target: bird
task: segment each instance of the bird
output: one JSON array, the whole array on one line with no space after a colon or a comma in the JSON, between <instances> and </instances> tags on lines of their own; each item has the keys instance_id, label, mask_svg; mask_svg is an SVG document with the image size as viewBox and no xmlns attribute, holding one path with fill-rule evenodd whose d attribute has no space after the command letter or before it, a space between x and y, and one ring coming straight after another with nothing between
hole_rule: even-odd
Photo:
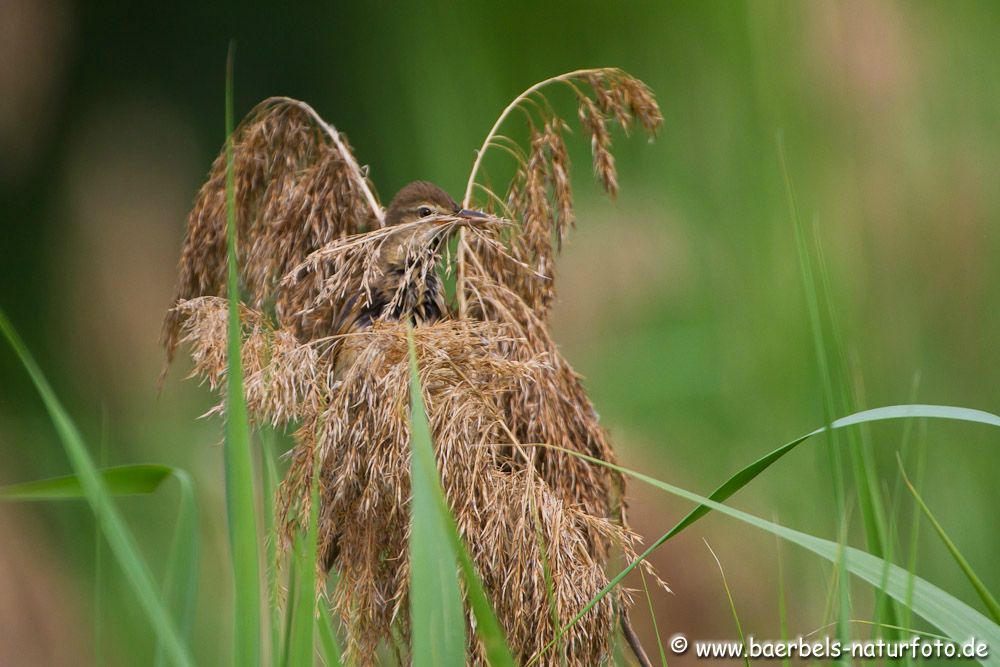
<instances>
[{"instance_id":1,"label":"bird","mask_svg":"<svg viewBox=\"0 0 1000 667\"><path fill-rule=\"evenodd\" d=\"M212 346L218 327L184 328L203 297L227 296L230 220L235 220L239 299L265 331L255 349L268 349L275 332L298 342L294 350L322 351L323 356L303 356L313 367L333 370L314 386L328 392L301 413L288 409L282 418L262 414L276 423L290 423L289 414L315 427L329 417L316 406L328 406L330 397L351 397L347 368L365 372L358 355L372 337L359 335L387 323L407 323L418 327L464 319L513 331L500 356L512 364L522 363L531 372L497 408L514 443L554 442L601 459L614 460L607 438L579 380L547 334L547 305L551 295L553 238L560 239L572 218L560 124L548 118L544 135L535 136L505 199L493 198L508 219L460 206L444 189L428 181L413 181L398 191L385 209L345 138L305 103L287 98L269 98L254 108L234 131L229 148L217 157L189 215L174 300L164 320L163 337L168 365L183 334L203 351ZM562 510L552 515L561 534L550 536L548 544L561 544L560 535L571 535L589 547L569 555L565 571L595 573L586 588L568 580L556 606L578 603L574 597L600 588L610 546L609 532L617 522L626 531L619 478L569 456L547 451L522 462L509 461L498 448L498 484L512 485L514 463L558 506L588 516L570 523ZM322 520L317 566L327 572L339 565L345 578L377 567L393 568L357 545L377 544L394 529ZM535 626L549 625L550 604L535 592L505 598L506 614L499 619L515 635L511 648L526 659L546 642ZM579 654L571 664L592 664L608 651L615 618L607 597L571 632ZM353 478L334 466L321 472L322 480L345 480L349 495L374 487L385 507L406 508L402 474L365 487L370 453L361 445L350 452L360 472ZM457 307L450 307L438 269L448 237L460 228L475 233L475 244L459 243ZM306 462L283 484L293 500L313 474L314 429L299 427L293 461ZM352 627L355 654L366 665L378 640L388 636L395 616L389 613L364 626ZM596 160L613 176L602 112L589 97L583 96ZM530 578L537 561L507 561L489 556L478 564L502 582L514 575ZM604 101L629 100L633 114L643 109L643 85L609 69L612 85L626 86ZM341 406L335 417L345 423L362 423L371 406L362 401ZM626 639L642 665L650 664L622 609L617 617ZM345 595L347 606L362 596L393 579L366 576L365 587ZM553 187L561 207L558 225L546 192ZM519 545L530 552L542 548L534 531ZM350 517L357 512L348 500L335 510ZM468 207L479 154L464 199ZM226 355L201 355L199 359L226 359ZM512 501L512 516L524 508ZM474 306L462 300L474 293Z\"/></svg>"},{"instance_id":2,"label":"bird","mask_svg":"<svg viewBox=\"0 0 1000 667\"><path fill-rule=\"evenodd\" d=\"M418 180L405 185L392 199L386 211L385 224L387 228L398 228L386 237L379 250L377 260L379 277L366 298L360 289L355 289L339 308L332 321L324 327L332 337L341 339L341 344L337 346L335 375L340 375L354 362L355 350L350 336L368 329L377 321L407 321L414 325L432 324L449 315L442 283L435 269L440 257L440 248L449 235L462 226L471 226L487 222L492 218L479 210L464 209L442 188L428 181ZM321 556L323 572L330 572L334 567L339 551L339 539L334 535Z\"/></svg>"},{"instance_id":3,"label":"bird","mask_svg":"<svg viewBox=\"0 0 1000 667\"><path fill-rule=\"evenodd\" d=\"M386 227L402 227L382 244L378 260L381 279L372 287L370 299L351 298L342 310L343 320L332 328L338 333L347 333L369 326L375 319L412 320L414 324L432 323L441 319L447 312L442 283L434 269L440 257L439 252L443 240L460 226L469 226L490 218L481 211L463 209L440 187L428 181L418 180L403 187L390 202L385 218Z\"/></svg>"},{"instance_id":4,"label":"bird","mask_svg":"<svg viewBox=\"0 0 1000 667\"><path fill-rule=\"evenodd\" d=\"M477 210L462 209L444 189L428 181L420 180L407 184L395 195L386 211L384 226L363 234L348 236L343 240L341 258L351 252L364 259L347 263L347 270L331 268L332 259L307 260L289 273L277 304L278 318L293 327L302 342L326 338L334 341L330 348L337 358L336 366L340 371L351 364L351 336L367 329L376 321L407 322L417 326L435 323L453 315L445 299L444 286L437 270L444 241L457 229L504 224L503 220ZM316 288L326 283L331 289Z\"/></svg>"}]
</instances>

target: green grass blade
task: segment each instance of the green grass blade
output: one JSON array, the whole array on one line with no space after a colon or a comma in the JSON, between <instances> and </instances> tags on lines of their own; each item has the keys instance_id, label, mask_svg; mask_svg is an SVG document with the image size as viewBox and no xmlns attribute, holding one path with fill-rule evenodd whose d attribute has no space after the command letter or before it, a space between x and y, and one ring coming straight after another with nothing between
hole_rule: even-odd
<instances>
[{"instance_id":1,"label":"green grass blade","mask_svg":"<svg viewBox=\"0 0 1000 667\"><path fill-rule=\"evenodd\" d=\"M292 617L290 631L287 666L307 666L313 664L314 650L314 632L316 621L317 586L316 579L319 491L319 455L315 453L310 488L310 504L308 524L297 536L293 556L296 560L296 593L294 606L290 606Z\"/></svg>"},{"instance_id":2,"label":"green grass blade","mask_svg":"<svg viewBox=\"0 0 1000 667\"><path fill-rule=\"evenodd\" d=\"M779 134L777 139L779 158L785 185L787 202L794 229L800 268L817 365L820 377L820 383L823 390L823 405L824 423L830 424L836 411L833 396L833 380L821 323L821 316L813 268L799 214L797 200L788 167L784 146L783 136ZM845 509L846 485L841 451L836 442L836 436L831 430L827 435L827 443L834 483L835 504L838 524L842 522Z\"/></svg>"},{"instance_id":3,"label":"green grass blade","mask_svg":"<svg viewBox=\"0 0 1000 667\"><path fill-rule=\"evenodd\" d=\"M314 615L316 597L315 592L315 560L310 560L308 546L310 538L308 529L295 538L292 553L294 564L294 575L289 578L289 588L295 592L288 595L287 621L283 664L287 667L294 667L312 664Z\"/></svg>"},{"instance_id":4,"label":"green grass blade","mask_svg":"<svg viewBox=\"0 0 1000 667\"><path fill-rule=\"evenodd\" d=\"M465 619L458 581L455 555L448 534L448 528L439 509L439 500L443 498L423 400L411 333L410 337L411 397L411 525L409 549L410 553L411 583L410 595L413 667L464 665L466 644Z\"/></svg>"},{"instance_id":5,"label":"green grass blade","mask_svg":"<svg viewBox=\"0 0 1000 667\"><path fill-rule=\"evenodd\" d=\"M104 665L103 646L103 623L104 613L103 609L104 569L104 553L101 522L100 518L95 516L94 535L94 594L93 617L93 665ZM109 433L110 429L107 405L102 403L102 420L101 437L98 456L98 464L102 470L107 467Z\"/></svg>"},{"instance_id":6,"label":"green grass blade","mask_svg":"<svg viewBox=\"0 0 1000 667\"><path fill-rule=\"evenodd\" d=\"M778 607L780 638L785 643L789 638L789 630L786 599L785 588L785 577L782 553L781 539L776 537L776 560L778 579ZM790 665L790 659L786 657L782 659L782 663L783 667Z\"/></svg>"},{"instance_id":7,"label":"green grass blade","mask_svg":"<svg viewBox=\"0 0 1000 667\"><path fill-rule=\"evenodd\" d=\"M184 643L157 590L147 564L141 555L135 540L115 506L100 474L96 467L76 426L61 404L25 345L4 314L0 309L0 329L31 378L43 401L81 485L86 499L99 521L110 548L135 593L159 640L163 642L174 665L193 665L188 647Z\"/></svg>"},{"instance_id":8,"label":"green grass blade","mask_svg":"<svg viewBox=\"0 0 1000 667\"><path fill-rule=\"evenodd\" d=\"M887 594L900 602L906 602L908 586L912 586L912 598L910 606L914 612L936 627L948 637L957 642L965 641L971 636L991 646L1000 645L1000 626L965 603L923 579L894 564L889 564L889 577L884 577L885 561L861 550L782 526L632 470L563 448L554 448L632 477L674 495L702 505L784 539L835 563L843 549L846 570L876 587L884 584ZM1000 656L995 652L980 662L985 665L1000 666Z\"/></svg>"},{"instance_id":9,"label":"green grass blade","mask_svg":"<svg viewBox=\"0 0 1000 667\"><path fill-rule=\"evenodd\" d=\"M198 509L193 481L186 471L173 468L171 473L180 486L180 495L178 516L167 566L164 588L164 597L169 607L173 610L178 629L184 641L189 642L193 624L197 597L200 538L198 522ZM167 658L166 647L159 641L154 663L157 666L166 664Z\"/></svg>"},{"instance_id":10,"label":"green grass blade","mask_svg":"<svg viewBox=\"0 0 1000 667\"><path fill-rule=\"evenodd\" d=\"M193 482L186 471L163 465L149 464L115 466L98 471L109 495L128 495L151 494L158 490L166 479L173 477L178 480L181 488L178 517L167 566L164 589L164 600L173 611L178 630L183 640L188 641L192 624L197 587L197 572L199 545L197 507ZM85 499L85 490L79 475L66 475L12 485L0 489L0 501L44 501ZM167 664L167 645L161 640L158 645L154 665Z\"/></svg>"},{"instance_id":11,"label":"green grass blade","mask_svg":"<svg viewBox=\"0 0 1000 667\"><path fill-rule=\"evenodd\" d=\"M729 584L722 565L717 555L711 547L707 540L703 540L705 544L715 561L720 572L729 607L735 623L738 637L740 642L743 646L744 652L744 662L747 667L750 667L749 652L746 643L745 637Z\"/></svg>"},{"instance_id":12,"label":"green grass blade","mask_svg":"<svg viewBox=\"0 0 1000 667\"><path fill-rule=\"evenodd\" d=\"M838 550L836 557L837 585L836 589L837 601L837 614L836 618L837 638L844 644L850 641L851 633L850 621L851 615L850 582L847 575L849 554L846 548L848 543L849 515L845 514L838 536L837 542ZM836 662L846 665L852 664L849 656L842 656ZM883 568L883 576L877 584L884 587L886 582Z\"/></svg>"},{"instance_id":13,"label":"green grass blade","mask_svg":"<svg viewBox=\"0 0 1000 667\"><path fill-rule=\"evenodd\" d=\"M908 546L907 565L907 570L915 574L916 570L919 550L920 527L921 529L920 512L913 511L911 517L911 522L910 541ZM917 484L920 484L925 472L926 458L924 454L924 442L922 437L918 442L917 473ZM907 607L904 616L905 625L909 626L911 621L909 606ZM912 586L908 591L907 601L912 600Z\"/></svg>"},{"instance_id":14,"label":"green grass blade","mask_svg":"<svg viewBox=\"0 0 1000 667\"><path fill-rule=\"evenodd\" d=\"M1000 605L975 572L928 507L913 484L906 475L902 462L897 456L897 460L902 478L924 515L931 524L946 547L977 593L993 619L996 623L1000 624Z\"/></svg>"},{"instance_id":15,"label":"green grass blade","mask_svg":"<svg viewBox=\"0 0 1000 667\"><path fill-rule=\"evenodd\" d=\"M824 423L829 425L837 411L835 396L835 369L829 357L821 314L819 292L805 232L798 210L796 197L787 162L782 135L778 135L778 152L787 195L789 210L794 229L800 270L806 301L808 317L813 340L813 346L820 377ZM846 525L846 484L843 460L838 434L831 430L826 430L826 439L834 485L834 501L838 526ZM842 570L842 564L838 563L839 573L837 580L840 587L839 598L843 601L847 596L848 581ZM845 644L848 639L849 629L841 619L838 624L838 639ZM850 442L853 463L857 462L855 442ZM864 499L864 495L859 488L859 495Z\"/></svg>"},{"instance_id":16,"label":"green grass blade","mask_svg":"<svg viewBox=\"0 0 1000 667\"><path fill-rule=\"evenodd\" d=\"M340 653L340 649L334 628L334 622L328 604L320 604L320 617L318 621L321 654L326 667L341 667Z\"/></svg>"},{"instance_id":17,"label":"green grass blade","mask_svg":"<svg viewBox=\"0 0 1000 667\"><path fill-rule=\"evenodd\" d=\"M456 557L462 572L469 604L476 619L476 631L485 648L488 663L494 667L513 667L515 663L500 625L471 558L463 544L441 488L422 393L413 337L411 331L408 338L410 352L412 465L411 480L413 499L411 541L411 571L418 574L412 583L411 596L414 665L464 665L465 622L453 566ZM459 662L417 662L435 656L435 649L430 642L432 632L438 633L437 641L441 643L440 657ZM440 589L432 591L428 589L436 580L440 581ZM421 639L417 626L418 620L427 636ZM450 544L450 552L441 549L440 544ZM460 636L462 645L459 653L455 653ZM419 603L416 595L418 584L421 588ZM458 605L457 614L453 607L456 595ZM437 608L428 606L435 601L441 606ZM418 568L417 556L421 559L422 567ZM433 538L439 539L439 545L432 542ZM429 614L436 615L433 623ZM443 647L446 642L455 646ZM429 615L421 619L417 614Z\"/></svg>"},{"instance_id":18,"label":"green grass blade","mask_svg":"<svg viewBox=\"0 0 1000 667\"><path fill-rule=\"evenodd\" d=\"M173 470L170 466L147 464L110 467L96 471L102 480L107 492L112 495L136 495L154 493L164 481L171 476ZM47 501L86 498L86 492L80 476L73 474L15 484L0 488L0 501Z\"/></svg>"},{"instance_id":19,"label":"green grass blade","mask_svg":"<svg viewBox=\"0 0 1000 667\"><path fill-rule=\"evenodd\" d=\"M528 498L535 530L535 539L542 571L550 617L552 624L553 631L557 633L560 626L556 600L554 583L547 553L548 546L545 540L539 512L533 498ZM556 649L560 657L560 664L566 664L566 646L561 643Z\"/></svg>"},{"instance_id":20,"label":"green grass blade","mask_svg":"<svg viewBox=\"0 0 1000 667\"><path fill-rule=\"evenodd\" d=\"M278 583L279 569L278 539L275 514L275 494L278 487L278 475L274 451L274 438L271 430L262 434L260 452L263 472L262 479L262 493L263 523L265 532L267 603L269 610L270 664L276 664L281 653L281 618Z\"/></svg>"},{"instance_id":21,"label":"green grass blade","mask_svg":"<svg viewBox=\"0 0 1000 667\"><path fill-rule=\"evenodd\" d=\"M889 406L862 411L833 421L829 428L834 430L856 425L880 421L926 417L971 422L1000 427L1000 416L982 411L960 407L911 404L907 405ZM736 473L714 491L709 498L715 501L725 500L741 489L772 465L810 438L827 430L824 426L785 444L760 458ZM698 507L687 515L667 534L668 540L698 520L710 511L710 507Z\"/></svg>"},{"instance_id":22,"label":"green grass blade","mask_svg":"<svg viewBox=\"0 0 1000 667\"><path fill-rule=\"evenodd\" d=\"M652 599L645 576L644 569L640 567L639 570L640 575L653 629L657 642L658 651L662 667L668 667L668 662L657 620Z\"/></svg>"},{"instance_id":23,"label":"green grass blade","mask_svg":"<svg viewBox=\"0 0 1000 667\"><path fill-rule=\"evenodd\" d=\"M297 606L297 600L300 590L297 583L298 577L298 567L301 560L298 554L300 540L293 540L292 553L289 564L287 596L283 622L283 629L281 649L281 665L286 666L290 664L291 639L294 617L293 611Z\"/></svg>"},{"instance_id":24,"label":"green grass blade","mask_svg":"<svg viewBox=\"0 0 1000 667\"><path fill-rule=\"evenodd\" d=\"M804 225L799 215L782 139L779 134L778 151L793 223L814 348L819 367L824 401L824 419L828 424L833 414L856 413L859 408L853 377L847 362L833 302L832 290L816 218L810 230ZM865 431L857 432L853 430L846 433L847 449L868 550L875 555L888 560L889 550L886 510L879 492L878 476L871 444ZM843 459L836 434L831 431L828 437L837 493L838 522L843 524L846 476L841 467ZM898 623L898 612L894 601L876 603L876 620L881 622L883 614L891 627ZM838 638L845 643L848 639L849 627L841 624ZM847 590L840 592L841 598L847 598ZM890 631L889 639L896 639L895 633ZM841 577L840 582L846 582L846 577Z\"/></svg>"},{"instance_id":25,"label":"green grass blade","mask_svg":"<svg viewBox=\"0 0 1000 667\"><path fill-rule=\"evenodd\" d=\"M235 202L233 139L233 64L235 44L231 42L227 62L226 87L226 198L229 318L228 327L228 366L226 392L226 434L224 450L226 503L234 581L235 642L234 663L240 667L250 667L260 664L261 603L258 541L255 506L254 477L247 410L243 390L243 373L241 355L240 303Z\"/></svg>"},{"instance_id":26,"label":"green grass blade","mask_svg":"<svg viewBox=\"0 0 1000 667\"><path fill-rule=\"evenodd\" d=\"M902 482L901 476L897 470L891 494L887 499L887 538L885 552L881 556L887 561L894 562L899 545L899 513ZM909 611L900 609L892 600L885 595L883 586L876 594L874 619L878 622L872 625L872 638L883 636L891 640L900 640L900 635L896 631L886 628L877 621L888 617L887 611L891 607L897 607L889 612L895 614L897 618L906 616ZM905 460L909 451L914 426L922 424L922 420L907 420L904 424L901 444L897 454ZM916 372L911 387L910 402L916 402L919 395L919 385L920 373ZM907 655L904 659L905 666L915 664L912 656ZM899 625L907 625L903 620L898 620Z\"/></svg>"},{"instance_id":27,"label":"green grass blade","mask_svg":"<svg viewBox=\"0 0 1000 667\"><path fill-rule=\"evenodd\" d=\"M867 427L847 431L847 438L862 522L866 537L867 551L887 561L892 561L892 547L885 500L880 493L879 476ZM835 378L840 389L841 399L839 413L853 413L858 411L861 380L860 371L856 368L852 369L846 355L834 303L831 284L818 228L818 219L814 218L812 235L818 269L820 295L825 306L835 362ZM887 638L893 642L900 638L892 628L899 624L899 610L895 600L877 596L875 607L876 635L887 627ZM846 633L852 628L845 624L843 641L847 639ZM841 595L846 598L849 592L844 590Z\"/></svg>"},{"instance_id":28,"label":"green grass blade","mask_svg":"<svg viewBox=\"0 0 1000 667\"><path fill-rule=\"evenodd\" d=\"M614 577L609 582L563 629L563 633L582 618L599 601L655 550L710 512L720 502L727 499L792 450L810 438L825 431L828 427L821 427L781 446L736 473L714 491L708 498L711 502L699 505L670 530L654 542L635 560ZM829 428L836 429L866 423L898 419L917 418L934 418L970 422L1000 427L1000 416L974 409L945 406L912 404L876 408L849 415L834 421Z\"/></svg>"},{"instance_id":29,"label":"green grass blade","mask_svg":"<svg viewBox=\"0 0 1000 667\"><path fill-rule=\"evenodd\" d=\"M439 506L447 515L449 529L448 533L453 549L458 554L458 561L461 568L469 602L477 622L476 631L485 648L488 664L494 667L514 667L515 663L504 634L473 562L461 540L442 495Z\"/></svg>"}]
</instances>

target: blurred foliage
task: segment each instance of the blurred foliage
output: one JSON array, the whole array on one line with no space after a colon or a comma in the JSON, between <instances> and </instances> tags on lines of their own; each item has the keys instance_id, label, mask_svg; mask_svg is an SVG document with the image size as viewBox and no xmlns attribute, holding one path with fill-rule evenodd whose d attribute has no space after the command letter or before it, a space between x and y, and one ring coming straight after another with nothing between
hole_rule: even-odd
<instances>
[{"instance_id":1,"label":"blurred foliage","mask_svg":"<svg viewBox=\"0 0 1000 667\"><path fill-rule=\"evenodd\" d=\"M0 74L0 301L92 442L101 442L102 412L107 410L107 463L157 462L190 469L200 492L204 551L196 639L201 660L217 663L230 630L214 607L228 584L218 420L195 420L211 403L207 392L183 381L183 360L157 396L159 324L171 291L186 209L223 140L224 60L229 37L237 39L236 115L270 94L303 98L349 137L385 199L409 179L427 178L460 195L476 147L506 102L534 81L581 66L616 65L645 80L657 94L667 122L655 144L617 136L622 193L615 204L597 196L583 145L572 146L580 223L561 260L556 335L581 373L628 466L703 493L763 452L822 423L822 397L776 147L782 133L802 216L822 240L841 331L863 408L912 400L997 411L1000 404L1000 239L993 229L1000 213L1000 65L996 3L795 2L507 3L322 4L257 10L235 5L7 0L0 11L3 70ZM653 559L677 594L656 599L661 631L723 637L731 634L725 592L701 537L708 536L722 561L745 627L759 636L777 636L778 585L774 542L713 517ZM973 426L931 424L921 428L928 464L920 494L991 590L1000 589L994 491L998 461L995 434ZM63 607L82 624L64 640L90 651L94 525L82 506L4 508L0 520L0 562L23 562L23 554L44 554L23 577L57 582L36 600L39 609ZM0 485L65 473L69 464L12 354L0 353ZM798 451L736 498L736 504L828 538L837 535L827 456L818 449ZM103 653L122 664L147 662L152 648L134 601L114 576L105 578L103 637ZM828 574L809 558L783 554L793 634L822 626ZM155 565L162 569L176 502L165 494L119 503ZM924 530L916 571L971 604L977 600L931 531ZM631 520L652 539L690 507L634 487ZM894 451L904 429L890 423L871 430L887 493L896 481ZM61 616L40 612L7 636L42 637ZM0 613L16 603L18 593L0 577ZM870 613L870 592L854 596L859 617ZM900 526L908 526L913 503L901 503Z\"/></svg>"}]
</instances>

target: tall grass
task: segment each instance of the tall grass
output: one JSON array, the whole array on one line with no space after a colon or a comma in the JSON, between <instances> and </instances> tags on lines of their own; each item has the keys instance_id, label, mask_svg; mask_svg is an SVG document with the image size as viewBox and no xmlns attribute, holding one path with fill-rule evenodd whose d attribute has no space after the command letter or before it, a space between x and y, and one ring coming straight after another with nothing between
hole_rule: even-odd
<instances>
[{"instance_id":1,"label":"tall grass","mask_svg":"<svg viewBox=\"0 0 1000 667\"><path fill-rule=\"evenodd\" d=\"M624 569L562 629L550 647L654 551L713 511L807 550L836 566L840 629L846 636L848 572L882 591L897 605L918 615L957 642L972 635L1000 647L1000 606L901 469L900 477L988 611L989 617L917 575L912 557L906 569L892 563L892 524L878 491L880 482L869 443L858 430L873 422L903 419L947 419L1000 427L1000 416L964 408L911 404L859 411L836 325L821 248L801 222L783 151L782 160L821 386L824 425L769 452L735 473L707 496L580 453L553 447L570 455L613 470L695 504L694 509ZM324 586L317 572L317 526L320 501L319 457L313 462L307 523L294 538L286 579L288 598L281 604L282 579L272 499L279 477L269 446L262 451L261 481L255 469L244 389L233 152L233 45L226 66L226 201L228 324L228 360L224 459L234 634L231 649L234 664L308 666L321 659L328 665L340 664L338 624L319 593ZM121 466L98 470L80 433L8 319L0 311L0 330L29 374L62 441L74 474L0 489L0 500L50 500L83 498L88 502L158 641L158 655L175 665L195 664L188 636L197 586L198 534L194 484L184 471L160 465ZM443 492L424 400L418 357L409 332L410 414L410 649L415 667L464 664L478 642L489 665L508 667L515 663L487 591L462 539ZM822 436L829 453L839 530L847 531L847 452L865 532L867 552L847 545L846 533L836 542L782 526L723 503L815 435ZM182 485L180 511L165 580L159 587L111 496L153 493L171 476ZM895 626L896 610L876 604L874 627ZM261 648L265 617L269 628L267 651ZM783 592L780 596L783 634L786 626ZM1000 656L990 656L983 664L1000 664ZM266 554L264 572L259 565L262 546ZM728 582L723 583L735 614Z\"/></svg>"},{"instance_id":2,"label":"tall grass","mask_svg":"<svg viewBox=\"0 0 1000 667\"><path fill-rule=\"evenodd\" d=\"M944 631L956 633L948 635L958 641L968 638L968 630L961 630L961 621L955 618L965 616L978 619L977 628L991 628L990 632L1000 633L1000 626L986 619L956 598L886 560L844 545L844 539L834 542L789 529L732 509L721 503L743 488L772 465L810 438L834 430L888 420L922 418L948 419L1000 427L1000 416L967 408L926 405L901 405L872 409L837 419L827 426L818 428L770 452L731 476L670 530L655 541L637 558L611 579L607 585L562 630L563 634L657 549L712 511L727 508L724 513L799 545L831 561L844 571L852 573L867 581ZM689 500L701 499L698 495L634 471L575 452L578 457L620 472ZM871 568L874 563L880 563L882 577L873 579ZM918 600L913 593L918 588L926 599ZM935 613L935 604L940 604L941 618Z\"/></svg>"},{"instance_id":3,"label":"tall grass","mask_svg":"<svg viewBox=\"0 0 1000 667\"><path fill-rule=\"evenodd\" d=\"M779 525L635 471L574 452L573 455L620 472L671 494L699 504L697 511L716 511L779 537L834 563L840 562L847 571L877 587L881 587L894 599L909 606L914 612L939 629L954 642L966 641L970 635L992 646L1000 639L1000 626L956 597L902 568L861 550ZM875 409L834 421L829 428L840 428L905 416L940 417L1000 426L1000 417L966 409L935 406L897 406L893 408ZM980 662L990 665L1000 665L1000 656L993 655ZM820 428L809 435L823 433L828 428Z\"/></svg>"},{"instance_id":4,"label":"tall grass","mask_svg":"<svg viewBox=\"0 0 1000 667\"><path fill-rule=\"evenodd\" d=\"M43 402L62 443L75 474L76 482L98 520L111 551L126 577L157 636L174 664L180 666L192 665L193 661L189 648L158 591L148 566L132 534L111 498L111 493L97 468L77 427L60 402L34 359L4 313L0 310L0 330L28 373Z\"/></svg>"},{"instance_id":5,"label":"tall grass","mask_svg":"<svg viewBox=\"0 0 1000 667\"><path fill-rule=\"evenodd\" d=\"M494 667L514 666L514 660L471 558L463 545L440 484L423 398L417 358L411 330L408 341L409 347L411 406L411 484L413 488L411 506L411 549L412 567L411 618L414 636L414 663L415 667L442 665L463 664L465 660L465 624L455 573L456 559L460 568L469 604L475 617L477 633L484 646L489 664Z\"/></svg>"},{"instance_id":6,"label":"tall grass","mask_svg":"<svg viewBox=\"0 0 1000 667\"><path fill-rule=\"evenodd\" d=\"M261 600L260 591L259 542L255 505L255 479L252 462L249 425L243 389L243 368L241 358L240 304L233 147L233 69L236 43L231 42L227 59L225 109L226 137L226 153L227 287L229 302L229 345L226 402L226 435L224 451L226 490L226 502L234 585L234 629L235 633L234 660L236 664L251 667L260 663Z\"/></svg>"},{"instance_id":7,"label":"tall grass","mask_svg":"<svg viewBox=\"0 0 1000 667\"><path fill-rule=\"evenodd\" d=\"M951 419L1000 427L1000 417L980 411L944 406L903 405L870 410L833 421L775 450L740 471L707 498L643 474L578 453L573 455L620 472L698 505L642 557L713 510L784 539L843 567L887 594L958 642L971 635L994 645L1000 645L1000 624L911 572L861 550L784 527L720 503L806 440L832 429L842 429L885 420L921 418ZM410 547L425 550L413 572L415 590L420 590L419 580L434 581L440 586L426 587L412 601L415 665L464 663L466 642L460 605L455 604L459 569L469 605L477 619L476 629L493 666L514 664L473 564L465 552L437 480L433 451L422 400L419 373L411 339L411 407L414 477L413 521L431 538ZM84 496L101 519L109 544L174 665L194 664L190 651L169 614L128 529L110 500L112 492L145 492L156 488L166 476L168 468L148 466L97 471L78 432L7 319L0 312L0 328L35 382L77 471L74 476L19 486L0 492L0 497L46 498ZM286 646L289 665L309 665L316 659L310 630L300 647ZM320 629L324 653L328 656L337 639L329 625ZM311 572L316 546L307 541L306 555L299 567ZM297 618L313 618L315 597L309 596ZM608 591L638 564L638 560L613 579ZM983 664L1000 665L1000 655L983 659ZM989 597L983 597L992 614L996 611ZM321 613L320 620L326 623L329 617Z\"/></svg>"}]
</instances>

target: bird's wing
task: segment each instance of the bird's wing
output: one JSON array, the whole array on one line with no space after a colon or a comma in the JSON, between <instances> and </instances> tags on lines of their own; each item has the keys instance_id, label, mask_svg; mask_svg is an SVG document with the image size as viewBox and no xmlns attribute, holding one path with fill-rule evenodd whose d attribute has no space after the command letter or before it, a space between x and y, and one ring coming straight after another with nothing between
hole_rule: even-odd
<instances>
[{"instance_id":1,"label":"bird's wing","mask_svg":"<svg viewBox=\"0 0 1000 667\"><path fill-rule=\"evenodd\" d=\"M280 278L316 250L333 240L384 225L384 211L365 172L357 163L346 140L306 103L278 96L259 103L236 128L233 137L233 172L241 289L244 300L257 309L267 309L280 298ZM201 296L225 295L227 263L226 206L226 152L224 148L214 163L189 215L174 302ZM163 340L169 362L177 345L181 323L181 313L172 307L164 321Z\"/></svg>"}]
</instances>

